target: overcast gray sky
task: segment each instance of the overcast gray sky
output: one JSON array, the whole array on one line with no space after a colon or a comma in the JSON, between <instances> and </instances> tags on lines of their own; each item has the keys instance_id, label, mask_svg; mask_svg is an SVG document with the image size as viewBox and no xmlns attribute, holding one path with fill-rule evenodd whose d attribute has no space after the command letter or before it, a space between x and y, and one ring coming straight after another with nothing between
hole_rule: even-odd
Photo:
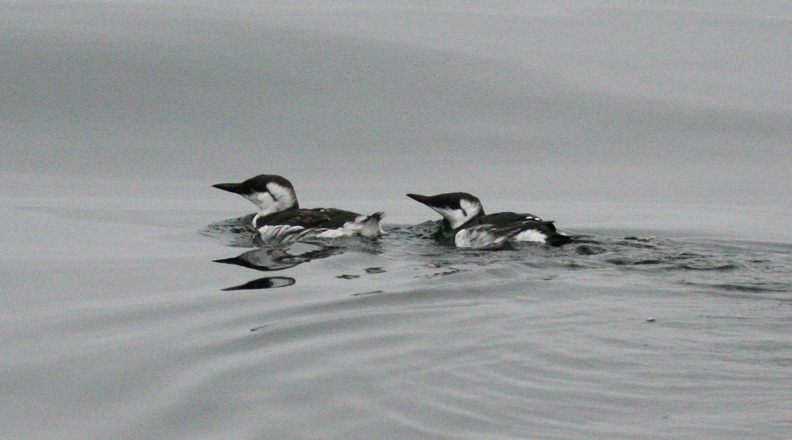
<instances>
[{"instance_id":1,"label":"overcast gray sky","mask_svg":"<svg viewBox=\"0 0 792 440\"><path fill-rule=\"evenodd\" d=\"M789 2L641 1L516 2L248 1L229 2L47 1L0 1L0 162L6 171L68 175L177 177L209 182L241 179L260 173L281 173L299 186L363 191L377 196L466 190L485 198L529 195L532 199L682 200L697 203L792 207L792 74L792 7Z\"/></svg>"}]
</instances>

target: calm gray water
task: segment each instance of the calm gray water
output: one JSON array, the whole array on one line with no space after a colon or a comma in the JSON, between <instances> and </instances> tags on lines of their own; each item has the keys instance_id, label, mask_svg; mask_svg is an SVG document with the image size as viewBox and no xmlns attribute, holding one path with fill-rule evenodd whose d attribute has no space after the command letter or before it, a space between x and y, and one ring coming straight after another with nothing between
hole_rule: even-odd
<instances>
[{"instance_id":1,"label":"calm gray water","mask_svg":"<svg viewBox=\"0 0 792 440\"><path fill-rule=\"evenodd\" d=\"M300 1L0 0L0 394L0 439L36 439L788 439L792 430L792 168L789 160L792 143L792 5L785 1L680 0L500 1ZM282 249L252 248L249 235L234 232L228 221L249 213L248 202L209 187L263 173L284 175L294 183L302 206L385 212L388 235L380 240L301 244ZM579 239L563 248L528 246L490 252L449 249L424 238L436 214L403 195L466 191L480 197L487 211L533 212Z\"/></svg>"},{"instance_id":2,"label":"calm gray water","mask_svg":"<svg viewBox=\"0 0 792 440\"><path fill-rule=\"evenodd\" d=\"M3 229L2 356L2 438L229 438L361 438L622 438L626 439L785 438L792 426L788 408L792 381L792 244L716 238L669 230L561 228L579 237L576 243L560 248L529 245L501 251L458 250L441 246L424 237L434 224L387 225L388 235L379 241L334 241L275 249L249 247L250 237L226 226L238 205L204 185L205 200L190 199L181 185L159 185L163 197L68 196L4 197L0 222Z\"/></svg>"}]
</instances>

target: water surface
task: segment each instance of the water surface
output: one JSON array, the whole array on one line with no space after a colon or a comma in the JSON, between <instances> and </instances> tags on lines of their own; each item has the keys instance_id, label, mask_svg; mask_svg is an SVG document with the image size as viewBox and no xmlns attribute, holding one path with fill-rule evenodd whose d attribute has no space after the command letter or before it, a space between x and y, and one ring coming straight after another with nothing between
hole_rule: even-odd
<instances>
[{"instance_id":1,"label":"water surface","mask_svg":"<svg viewBox=\"0 0 792 440\"><path fill-rule=\"evenodd\" d=\"M402 2L326 1L0 1L0 393L0 437L12 439L328 439L428 438L447 439L788 439L791 379L792 167L792 77L788 74L792 11L788 1L464 1ZM304 207L334 207L368 213L385 210L388 235L379 241L356 240L259 249L242 230L215 224L249 214L248 202L210 188L213 183L240 181L263 172L290 178ZM467 191L481 198L487 212L533 212L579 239L562 249L528 245L494 252L446 248L424 238L435 214L403 194L452 192Z\"/></svg>"},{"instance_id":2,"label":"water surface","mask_svg":"<svg viewBox=\"0 0 792 440\"><path fill-rule=\"evenodd\" d=\"M626 229L560 228L577 236L577 243L559 248L528 244L501 251L459 250L438 245L425 237L435 223L389 224L384 239L297 244L284 248L254 248L240 229L205 228L228 217L226 212L155 199L127 199L128 211L103 198L4 199L2 220L8 252L3 256L3 425L8 438L614 438L782 438L790 429L788 384L792 383L792 341L789 336L792 297L792 246L782 242L740 241Z\"/></svg>"}]
</instances>

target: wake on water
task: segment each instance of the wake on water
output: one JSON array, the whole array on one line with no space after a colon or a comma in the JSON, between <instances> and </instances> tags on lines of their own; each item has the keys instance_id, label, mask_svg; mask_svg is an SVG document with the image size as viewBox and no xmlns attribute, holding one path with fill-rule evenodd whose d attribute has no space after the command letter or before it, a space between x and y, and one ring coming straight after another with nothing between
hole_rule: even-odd
<instances>
[{"instance_id":1,"label":"wake on water","mask_svg":"<svg viewBox=\"0 0 792 440\"><path fill-rule=\"evenodd\" d=\"M347 253L375 255L399 265L432 268L413 276L427 278L495 268L508 268L524 279L580 278L593 283L626 285L641 283L677 289L701 289L722 294L769 295L792 292L792 245L784 244L703 239L682 239L632 236L612 231L589 231L574 236L573 242L560 248L532 243L514 243L506 248L495 250L458 249L435 241L433 236L440 223L432 221L410 226L386 225L387 236L374 240L361 238L317 239L284 245L269 245L258 242L256 231L250 225L250 215L212 223L199 232L227 246L250 249L236 256L220 258L215 262L237 265L259 271L284 271L305 263ZM277 280L254 283L243 288L258 289L292 286L296 282Z\"/></svg>"}]
</instances>

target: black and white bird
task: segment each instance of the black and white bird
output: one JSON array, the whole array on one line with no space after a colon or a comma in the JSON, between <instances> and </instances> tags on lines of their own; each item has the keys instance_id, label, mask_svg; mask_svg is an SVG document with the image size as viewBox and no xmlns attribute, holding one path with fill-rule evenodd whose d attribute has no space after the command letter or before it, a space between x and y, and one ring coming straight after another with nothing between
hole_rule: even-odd
<instances>
[{"instance_id":1,"label":"black and white bird","mask_svg":"<svg viewBox=\"0 0 792 440\"><path fill-rule=\"evenodd\" d=\"M407 194L407 196L427 206L437 212L443 217L441 229L436 233L439 238L451 241L457 247L477 248L496 247L511 241L539 242L554 246L559 246L570 242L571 238L556 231L553 221L545 221L535 215L526 213L503 212L486 215L479 199L469 193L458 192L427 196L415 194Z\"/></svg>"},{"instance_id":2,"label":"black and white bird","mask_svg":"<svg viewBox=\"0 0 792 440\"><path fill-rule=\"evenodd\" d=\"M259 231L262 242L288 242L311 238L336 238L352 236L359 236L373 238L385 234L380 224L385 212L376 212L371 215L363 215L353 212L332 208L300 209L294 188L290 181L280 176L262 174L239 183L223 183L212 185L213 187L240 195L249 200L259 208L260 212L253 217L252 226Z\"/></svg>"}]
</instances>

